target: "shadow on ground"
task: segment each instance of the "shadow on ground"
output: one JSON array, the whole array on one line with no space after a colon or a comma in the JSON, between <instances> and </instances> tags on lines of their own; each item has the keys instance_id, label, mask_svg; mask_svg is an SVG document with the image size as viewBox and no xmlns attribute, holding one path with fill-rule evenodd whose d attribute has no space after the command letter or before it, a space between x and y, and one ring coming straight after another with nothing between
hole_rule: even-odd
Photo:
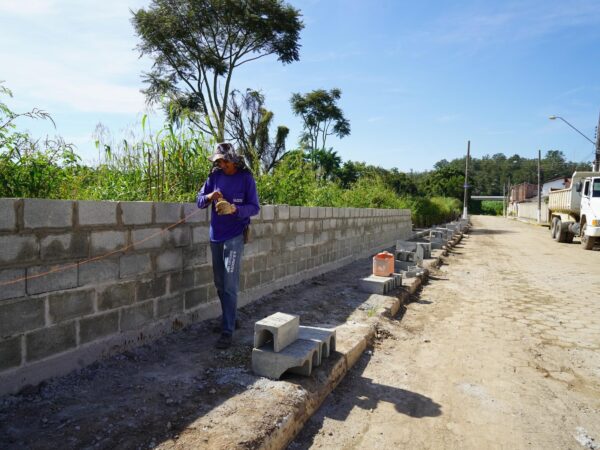
<instances>
[{"instance_id":1,"label":"shadow on ground","mask_svg":"<svg viewBox=\"0 0 600 450\"><path fill-rule=\"evenodd\" d=\"M397 413L415 418L436 417L442 415L442 406L427 396L400 388L376 383L371 379L364 376L364 372L374 352L370 351L363 354L357 363L332 394L326 405L310 418L301 432L297 436L289 448L298 449L306 449L311 448L316 436L322 428L326 419L332 419L340 422L346 420L353 409L358 407L366 411L374 410L382 403L392 403ZM361 392L360 397L352 394L357 392Z\"/></svg>"}]
</instances>

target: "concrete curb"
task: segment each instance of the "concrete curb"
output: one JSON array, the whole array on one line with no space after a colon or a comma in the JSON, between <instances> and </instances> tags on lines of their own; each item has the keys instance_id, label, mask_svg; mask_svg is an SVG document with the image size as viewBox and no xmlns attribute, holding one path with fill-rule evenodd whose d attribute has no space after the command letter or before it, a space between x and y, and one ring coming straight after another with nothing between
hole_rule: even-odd
<instances>
[{"instance_id":1,"label":"concrete curb","mask_svg":"<svg viewBox=\"0 0 600 450\"><path fill-rule=\"evenodd\" d=\"M272 450L285 448L302 428L306 422L318 409L328 395L332 392L358 360L362 354L373 341L376 333L377 324L381 318L393 318L404 304L408 303L411 296L427 281L430 269L439 267L444 257L449 254L449 250L462 240L462 233L448 244L444 250L437 256L428 260L423 275L411 279L395 297L373 294L369 297L369 302L373 299L380 304L374 317L366 324L346 324L337 328L338 344L337 352L341 353L342 357L327 374L321 389L309 393L304 404L297 408L295 414L270 435L262 442L258 448L264 450Z\"/></svg>"}]
</instances>

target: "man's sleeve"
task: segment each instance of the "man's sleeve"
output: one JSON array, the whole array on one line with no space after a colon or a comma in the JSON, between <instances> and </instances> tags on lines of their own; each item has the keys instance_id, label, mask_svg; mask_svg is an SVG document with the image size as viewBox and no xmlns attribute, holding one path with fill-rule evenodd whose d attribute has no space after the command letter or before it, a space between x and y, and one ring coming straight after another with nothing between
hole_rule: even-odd
<instances>
[{"instance_id":1,"label":"man's sleeve","mask_svg":"<svg viewBox=\"0 0 600 450\"><path fill-rule=\"evenodd\" d=\"M209 176L205 183L202 187L197 196L197 203L198 207L203 209L209 206L210 202L207 198L207 194L212 193L214 189L212 176Z\"/></svg>"},{"instance_id":2,"label":"man's sleeve","mask_svg":"<svg viewBox=\"0 0 600 450\"><path fill-rule=\"evenodd\" d=\"M242 204L236 206L236 211L235 216L241 219L248 218L258 214L260 210L259 201L255 181L253 177L249 174L246 184L245 202Z\"/></svg>"}]
</instances>

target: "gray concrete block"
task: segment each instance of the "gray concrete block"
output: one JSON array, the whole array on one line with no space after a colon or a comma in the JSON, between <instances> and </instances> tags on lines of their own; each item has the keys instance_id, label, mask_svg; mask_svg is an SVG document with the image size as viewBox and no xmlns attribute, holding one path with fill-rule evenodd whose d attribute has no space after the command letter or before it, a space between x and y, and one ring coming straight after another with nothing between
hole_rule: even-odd
<instances>
[{"instance_id":1,"label":"gray concrete block","mask_svg":"<svg viewBox=\"0 0 600 450\"><path fill-rule=\"evenodd\" d=\"M212 265L205 265L200 267L195 270L195 276L194 285L203 285L208 284L213 282L213 272ZM248 265L248 261L242 261L242 270Z\"/></svg>"},{"instance_id":2,"label":"gray concrete block","mask_svg":"<svg viewBox=\"0 0 600 450\"><path fill-rule=\"evenodd\" d=\"M174 247L181 247L189 245L191 241L191 231L189 227L180 225L165 232L165 238L168 245Z\"/></svg>"},{"instance_id":3,"label":"gray concrete block","mask_svg":"<svg viewBox=\"0 0 600 450\"><path fill-rule=\"evenodd\" d=\"M211 261L210 248L208 244L196 244L184 247L183 248L183 264L185 268L189 268L204 265L208 262Z\"/></svg>"},{"instance_id":4,"label":"gray concrete block","mask_svg":"<svg viewBox=\"0 0 600 450\"><path fill-rule=\"evenodd\" d=\"M290 207L287 205L277 205L276 208L277 213L276 216L278 220L288 220L290 217Z\"/></svg>"},{"instance_id":5,"label":"gray concrete block","mask_svg":"<svg viewBox=\"0 0 600 450\"><path fill-rule=\"evenodd\" d=\"M8 235L4 236L0 236L0 264L13 263L23 263L32 261L38 258L39 246L37 239L34 235Z\"/></svg>"},{"instance_id":6,"label":"gray concrete block","mask_svg":"<svg viewBox=\"0 0 600 450\"><path fill-rule=\"evenodd\" d=\"M118 260L113 258L87 262L83 263L79 263L78 270L78 285L82 286L90 284L97 284L109 281L113 281L119 279L119 264Z\"/></svg>"},{"instance_id":7,"label":"gray concrete block","mask_svg":"<svg viewBox=\"0 0 600 450\"><path fill-rule=\"evenodd\" d=\"M273 221L275 218L275 206L273 205L262 205L261 208L260 217L262 221Z\"/></svg>"},{"instance_id":8,"label":"gray concrete block","mask_svg":"<svg viewBox=\"0 0 600 450\"><path fill-rule=\"evenodd\" d=\"M96 232L92 232L90 240L90 253L94 256L100 255L118 250L122 250L126 245L127 239L126 232L122 231L100 231Z\"/></svg>"},{"instance_id":9,"label":"gray concrete block","mask_svg":"<svg viewBox=\"0 0 600 450\"><path fill-rule=\"evenodd\" d=\"M189 310L206 303L211 299L209 285L198 287L189 291L185 292L184 297L184 304L185 310Z\"/></svg>"},{"instance_id":10,"label":"gray concrete block","mask_svg":"<svg viewBox=\"0 0 600 450\"><path fill-rule=\"evenodd\" d=\"M156 301L157 309L156 307L157 315L156 313L157 318L160 318L173 315L177 313L183 312L184 304L184 299L183 295L176 295L176 296L165 298L159 299Z\"/></svg>"},{"instance_id":11,"label":"gray concrete block","mask_svg":"<svg viewBox=\"0 0 600 450\"><path fill-rule=\"evenodd\" d=\"M184 211L183 212L184 217L186 217L186 223L207 223L210 219L209 208L203 209L199 209L196 203L184 203L183 206Z\"/></svg>"},{"instance_id":12,"label":"gray concrete block","mask_svg":"<svg viewBox=\"0 0 600 450\"><path fill-rule=\"evenodd\" d=\"M309 219L311 216L310 212L312 208L303 206L301 207L300 208L300 218L303 219Z\"/></svg>"},{"instance_id":13,"label":"gray concrete block","mask_svg":"<svg viewBox=\"0 0 600 450\"><path fill-rule=\"evenodd\" d=\"M26 335L26 358L27 362L35 361L41 359L63 352L72 348L76 347L76 329L75 322L71 322L62 324L32 332Z\"/></svg>"},{"instance_id":14,"label":"gray concrete block","mask_svg":"<svg viewBox=\"0 0 600 450\"><path fill-rule=\"evenodd\" d=\"M0 301L7 299L21 297L26 295L25 269L7 269L5 270L0 270ZM3 284L5 283L11 283L9 284Z\"/></svg>"},{"instance_id":15,"label":"gray concrete block","mask_svg":"<svg viewBox=\"0 0 600 450\"><path fill-rule=\"evenodd\" d=\"M34 266L27 268L27 274L26 289L28 294L35 294L73 288L77 286L78 281L77 264L69 263L65 264L38 266Z\"/></svg>"},{"instance_id":16,"label":"gray concrete block","mask_svg":"<svg viewBox=\"0 0 600 450\"><path fill-rule=\"evenodd\" d=\"M369 277L363 278L359 280L359 290L368 293L372 293L379 294L383 295L391 291L394 287L394 277L385 277L370 275Z\"/></svg>"},{"instance_id":17,"label":"gray concrete block","mask_svg":"<svg viewBox=\"0 0 600 450\"><path fill-rule=\"evenodd\" d=\"M167 275L147 280L141 281L137 281L136 292L136 301L139 302L164 296L166 293L166 285Z\"/></svg>"},{"instance_id":18,"label":"gray concrete block","mask_svg":"<svg viewBox=\"0 0 600 450\"><path fill-rule=\"evenodd\" d=\"M136 330L153 321L154 317L154 301L147 301L149 302L142 303L129 308L126 308L121 311L120 326L121 331Z\"/></svg>"},{"instance_id":19,"label":"gray concrete block","mask_svg":"<svg viewBox=\"0 0 600 450\"><path fill-rule=\"evenodd\" d=\"M32 199L23 199L24 208L23 212L24 224L24 228L28 229L33 228L60 228L71 227L73 223L73 202L64 200Z\"/></svg>"},{"instance_id":20,"label":"gray concrete block","mask_svg":"<svg viewBox=\"0 0 600 450\"><path fill-rule=\"evenodd\" d=\"M120 202L122 222L125 225L150 225L152 221L153 202Z\"/></svg>"},{"instance_id":21,"label":"gray concrete block","mask_svg":"<svg viewBox=\"0 0 600 450\"><path fill-rule=\"evenodd\" d=\"M182 217L181 215L183 207L182 203L166 203L158 202L154 204L155 214L155 222L161 224L173 224L179 221Z\"/></svg>"},{"instance_id":22,"label":"gray concrete block","mask_svg":"<svg viewBox=\"0 0 600 450\"><path fill-rule=\"evenodd\" d=\"M146 253L140 254L132 254L124 255L119 258L119 264L120 278L124 278L132 276L143 275L152 272L152 266L150 254Z\"/></svg>"},{"instance_id":23,"label":"gray concrete block","mask_svg":"<svg viewBox=\"0 0 600 450\"><path fill-rule=\"evenodd\" d=\"M415 252L406 250L397 250L395 253L396 260L400 261L409 262L414 262L415 260Z\"/></svg>"},{"instance_id":24,"label":"gray concrete block","mask_svg":"<svg viewBox=\"0 0 600 450\"><path fill-rule=\"evenodd\" d=\"M118 202L104 201L78 201L78 222L80 226L115 226L117 223L117 208Z\"/></svg>"},{"instance_id":25,"label":"gray concrete block","mask_svg":"<svg viewBox=\"0 0 600 450\"><path fill-rule=\"evenodd\" d=\"M80 343L83 344L97 340L118 332L119 330L119 311L113 311L111 312L84 318L80 320L80 329L79 333L80 337Z\"/></svg>"},{"instance_id":26,"label":"gray concrete block","mask_svg":"<svg viewBox=\"0 0 600 450\"><path fill-rule=\"evenodd\" d=\"M253 372L257 375L274 379L278 379L286 372L294 373L306 376L310 376L312 372L312 368L318 364L318 343L306 340L297 340L281 351L276 353L273 349L271 342L259 348L254 348L252 352L252 364Z\"/></svg>"},{"instance_id":27,"label":"gray concrete block","mask_svg":"<svg viewBox=\"0 0 600 450\"><path fill-rule=\"evenodd\" d=\"M0 338L8 337L15 334L36 329L44 326L45 322L45 308L44 299L34 298L24 298L26 299L12 300L0 303Z\"/></svg>"},{"instance_id":28,"label":"gray concrete block","mask_svg":"<svg viewBox=\"0 0 600 450\"><path fill-rule=\"evenodd\" d=\"M49 316L51 323L56 323L65 321L86 315L92 314L94 310L94 296L95 292L92 290L80 290L76 291L70 291L59 293L49 295L48 299L49 305Z\"/></svg>"},{"instance_id":29,"label":"gray concrete block","mask_svg":"<svg viewBox=\"0 0 600 450\"><path fill-rule=\"evenodd\" d=\"M289 218L293 220L301 218L300 217L300 206L290 206L289 208L290 216Z\"/></svg>"},{"instance_id":30,"label":"gray concrete block","mask_svg":"<svg viewBox=\"0 0 600 450\"><path fill-rule=\"evenodd\" d=\"M68 259L84 258L88 256L88 249L89 237L87 233L67 233L69 234L50 235L42 238L40 242L41 250L41 257L43 260L50 259Z\"/></svg>"},{"instance_id":31,"label":"gray concrete block","mask_svg":"<svg viewBox=\"0 0 600 450\"><path fill-rule=\"evenodd\" d=\"M299 316L277 312L255 323L254 332L254 347L257 348L262 346L268 342L273 342L273 348L275 352L279 352L298 338L299 328Z\"/></svg>"},{"instance_id":32,"label":"gray concrete block","mask_svg":"<svg viewBox=\"0 0 600 450\"><path fill-rule=\"evenodd\" d=\"M336 334L335 329L307 326L299 326L299 339L311 341L318 343L318 365L321 365L324 358L328 358L336 349Z\"/></svg>"},{"instance_id":33,"label":"gray concrete block","mask_svg":"<svg viewBox=\"0 0 600 450\"><path fill-rule=\"evenodd\" d=\"M22 361L22 349L21 336L16 337L5 340L0 340L0 372L20 365Z\"/></svg>"},{"instance_id":34,"label":"gray concrete block","mask_svg":"<svg viewBox=\"0 0 600 450\"><path fill-rule=\"evenodd\" d=\"M148 228L132 230L131 234L131 238L133 249L138 250L143 250L159 248L163 246L165 239L165 234L161 228L155 227L157 228Z\"/></svg>"},{"instance_id":35,"label":"gray concrete block","mask_svg":"<svg viewBox=\"0 0 600 450\"><path fill-rule=\"evenodd\" d=\"M98 292L98 296L97 300L98 304L98 309L101 311L113 309L128 305L133 304L135 300L135 288L136 282L131 281L124 283L109 286Z\"/></svg>"},{"instance_id":36,"label":"gray concrete block","mask_svg":"<svg viewBox=\"0 0 600 450\"><path fill-rule=\"evenodd\" d=\"M195 243L208 243L209 241L209 227L207 226L198 226L192 228L192 242Z\"/></svg>"},{"instance_id":37,"label":"gray concrete block","mask_svg":"<svg viewBox=\"0 0 600 450\"><path fill-rule=\"evenodd\" d=\"M416 242L400 240L396 240L396 251L404 251L413 252L415 251L417 247Z\"/></svg>"},{"instance_id":38,"label":"gray concrete block","mask_svg":"<svg viewBox=\"0 0 600 450\"><path fill-rule=\"evenodd\" d=\"M157 272L161 272L177 270L181 270L183 266L183 255L181 249L176 249L172 250L168 250L161 253L156 257L156 268Z\"/></svg>"},{"instance_id":39,"label":"gray concrete block","mask_svg":"<svg viewBox=\"0 0 600 450\"><path fill-rule=\"evenodd\" d=\"M431 244L429 243L418 242L417 244L416 253L416 260L419 261L424 261L422 260L427 259L431 258Z\"/></svg>"},{"instance_id":40,"label":"gray concrete block","mask_svg":"<svg viewBox=\"0 0 600 450\"><path fill-rule=\"evenodd\" d=\"M16 229L17 221L16 208L17 200L13 199L6 198L2 198L0 201L0 231L13 231Z\"/></svg>"}]
</instances>

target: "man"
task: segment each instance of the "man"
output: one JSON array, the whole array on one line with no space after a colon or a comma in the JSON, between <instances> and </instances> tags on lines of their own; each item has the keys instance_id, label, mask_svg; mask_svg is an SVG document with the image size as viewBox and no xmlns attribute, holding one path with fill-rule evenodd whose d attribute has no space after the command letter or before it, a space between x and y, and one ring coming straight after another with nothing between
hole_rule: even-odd
<instances>
[{"instance_id":1,"label":"man","mask_svg":"<svg viewBox=\"0 0 600 450\"><path fill-rule=\"evenodd\" d=\"M222 312L221 335L216 344L216 348L223 349L231 346L236 320L237 300L241 262L244 245L244 235L250 223L250 217L258 214L260 210L255 180L245 165L242 158L236 154L232 145L228 143L219 143L216 147L211 157L214 167L198 195L197 203L200 208L211 206L210 241L214 281L221 304Z\"/></svg>"}]
</instances>

